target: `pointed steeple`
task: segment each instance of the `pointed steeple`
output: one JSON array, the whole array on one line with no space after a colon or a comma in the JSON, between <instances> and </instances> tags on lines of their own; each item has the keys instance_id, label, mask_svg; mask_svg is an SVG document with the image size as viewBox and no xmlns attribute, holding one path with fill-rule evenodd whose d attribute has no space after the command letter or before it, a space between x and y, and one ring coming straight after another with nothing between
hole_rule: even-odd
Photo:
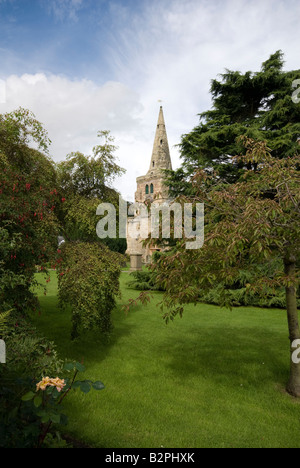
<instances>
[{"instance_id":1,"label":"pointed steeple","mask_svg":"<svg viewBox=\"0 0 300 468\"><path fill-rule=\"evenodd\" d=\"M172 167L169 148L164 118L162 106L160 106L158 120L154 142L151 160L150 167L148 173L153 173L158 172L163 169L172 169Z\"/></svg>"}]
</instances>

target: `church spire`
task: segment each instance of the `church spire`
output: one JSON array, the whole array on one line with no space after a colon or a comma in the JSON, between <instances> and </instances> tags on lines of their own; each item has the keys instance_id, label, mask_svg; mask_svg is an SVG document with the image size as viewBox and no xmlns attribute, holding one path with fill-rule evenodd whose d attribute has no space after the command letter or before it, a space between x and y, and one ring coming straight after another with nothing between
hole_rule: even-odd
<instances>
[{"instance_id":1,"label":"church spire","mask_svg":"<svg viewBox=\"0 0 300 468\"><path fill-rule=\"evenodd\" d=\"M168 142L165 123L164 118L162 106L160 106L158 120L154 142L149 172L157 172L164 169L168 169L171 170L172 168Z\"/></svg>"}]
</instances>

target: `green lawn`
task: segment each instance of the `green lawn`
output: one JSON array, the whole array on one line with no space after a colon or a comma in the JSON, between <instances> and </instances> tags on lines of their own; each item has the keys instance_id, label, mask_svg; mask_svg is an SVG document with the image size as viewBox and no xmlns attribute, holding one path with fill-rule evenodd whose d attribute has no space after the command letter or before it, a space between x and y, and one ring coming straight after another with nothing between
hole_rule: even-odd
<instances>
[{"instance_id":1,"label":"green lawn","mask_svg":"<svg viewBox=\"0 0 300 468\"><path fill-rule=\"evenodd\" d=\"M284 392L284 386L288 378L289 344L285 311L250 308L237 308L231 311L207 305L187 306L183 318L166 325L162 319L160 310L156 305L162 296L156 292L153 302L146 306L138 306L126 316L120 306L130 298L138 296L138 292L126 288L128 273L122 273L121 282L123 296L113 315L114 330L109 344L103 343L101 336L95 332L86 333L80 340L72 343L70 339L70 315L59 310L56 296L57 290L56 276L53 271L47 296L41 292L40 301L42 314L31 318L39 330L56 343L60 356L83 361L87 369L83 378L103 381L106 388L100 392L93 391L86 395L76 391L66 400L65 407L69 417L69 433L94 447L117 448L138 448L279 447L300 447L300 403Z\"/></svg>"}]
</instances>

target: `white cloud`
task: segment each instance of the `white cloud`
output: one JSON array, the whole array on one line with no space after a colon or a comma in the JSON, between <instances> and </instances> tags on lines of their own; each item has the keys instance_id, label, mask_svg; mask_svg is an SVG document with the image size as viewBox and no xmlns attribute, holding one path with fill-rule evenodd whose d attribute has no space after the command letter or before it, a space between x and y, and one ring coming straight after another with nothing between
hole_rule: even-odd
<instances>
[{"instance_id":1,"label":"white cloud","mask_svg":"<svg viewBox=\"0 0 300 468\"><path fill-rule=\"evenodd\" d=\"M283 49L290 68L299 68L298 32L299 28L300 5L298 0L283 1L279 0L237 0L209 1L190 0L167 2L154 0L146 4L143 16L139 14L131 18L132 12L128 11L126 18L123 10L119 21L124 25L115 41L122 45L111 50L112 59L115 64L117 76L121 76L129 83L139 83L142 97L156 93L168 102L173 102L178 109L183 106L191 114L206 110L209 102L208 92L211 80L227 68L242 71L259 69L262 62L278 49Z\"/></svg>"},{"instance_id":2,"label":"white cloud","mask_svg":"<svg viewBox=\"0 0 300 468\"><path fill-rule=\"evenodd\" d=\"M138 163L134 164L135 159L134 142L138 145L139 141L143 142L143 124L139 117L142 108L137 95L131 90L119 82L108 82L100 86L88 80L71 80L63 76L40 74L25 74L21 76L11 75L5 80L6 94L6 102L0 106L0 112L12 111L20 106L31 110L46 129L52 142L50 152L54 160L63 160L71 151L80 151L86 154L91 154L92 147L100 143L96 133L100 130L110 130L115 139L115 143L119 148L117 155L121 166L133 170L138 170ZM125 196L135 191L135 176L131 177L131 187L128 186L129 182L125 176L119 188Z\"/></svg>"}]
</instances>

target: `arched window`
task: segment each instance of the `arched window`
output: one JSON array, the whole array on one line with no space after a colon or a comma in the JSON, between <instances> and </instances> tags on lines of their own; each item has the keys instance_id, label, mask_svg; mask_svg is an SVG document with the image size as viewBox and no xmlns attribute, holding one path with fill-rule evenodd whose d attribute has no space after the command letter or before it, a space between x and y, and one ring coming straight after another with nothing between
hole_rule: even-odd
<instances>
[{"instance_id":1,"label":"arched window","mask_svg":"<svg viewBox=\"0 0 300 468\"><path fill-rule=\"evenodd\" d=\"M147 184L145 190L146 195L150 194L149 193L149 187Z\"/></svg>"},{"instance_id":2,"label":"arched window","mask_svg":"<svg viewBox=\"0 0 300 468\"><path fill-rule=\"evenodd\" d=\"M151 184L150 187L150 193L153 194L154 190L153 184Z\"/></svg>"}]
</instances>

